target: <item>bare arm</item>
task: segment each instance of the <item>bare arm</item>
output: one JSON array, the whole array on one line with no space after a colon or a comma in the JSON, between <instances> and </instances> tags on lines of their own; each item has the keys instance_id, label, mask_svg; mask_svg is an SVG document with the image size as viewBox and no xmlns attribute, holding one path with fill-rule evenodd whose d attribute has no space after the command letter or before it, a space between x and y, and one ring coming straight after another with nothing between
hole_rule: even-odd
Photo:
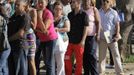
<instances>
[{"instance_id":1,"label":"bare arm","mask_svg":"<svg viewBox=\"0 0 134 75\"><path fill-rule=\"evenodd\" d=\"M32 28L35 29L36 29L37 23L37 12L34 8L31 12L31 17L32 23L31 21L32 25Z\"/></svg>"},{"instance_id":2,"label":"bare arm","mask_svg":"<svg viewBox=\"0 0 134 75\"><path fill-rule=\"evenodd\" d=\"M121 23L117 22L115 28L116 26L116 34L119 34L120 32L120 24Z\"/></svg>"},{"instance_id":3,"label":"bare arm","mask_svg":"<svg viewBox=\"0 0 134 75\"><path fill-rule=\"evenodd\" d=\"M80 45L84 47L85 41L87 36L88 26L85 26L83 31L83 35L82 39L80 43Z\"/></svg>"},{"instance_id":4,"label":"bare arm","mask_svg":"<svg viewBox=\"0 0 134 75\"><path fill-rule=\"evenodd\" d=\"M46 24L44 22L42 17L43 11L37 11L37 19L41 27L39 28L42 30L40 30L42 33L46 33L47 31ZM38 31L39 31L39 30L35 30Z\"/></svg>"},{"instance_id":5,"label":"bare arm","mask_svg":"<svg viewBox=\"0 0 134 75\"><path fill-rule=\"evenodd\" d=\"M101 23L101 21L98 9L96 7L94 11L95 11L95 20L96 30L96 34L99 35L100 35Z\"/></svg>"},{"instance_id":6,"label":"bare arm","mask_svg":"<svg viewBox=\"0 0 134 75\"><path fill-rule=\"evenodd\" d=\"M96 31L96 42L97 40L99 43L100 38L100 34L101 26L101 21L98 9L94 7L94 9L93 7L94 11L95 17L94 15L95 19Z\"/></svg>"},{"instance_id":7,"label":"bare arm","mask_svg":"<svg viewBox=\"0 0 134 75\"><path fill-rule=\"evenodd\" d=\"M56 29L60 32L69 32L70 30L70 21L68 20L67 19L64 23L64 27L62 28L58 28Z\"/></svg>"},{"instance_id":8,"label":"bare arm","mask_svg":"<svg viewBox=\"0 0 134 75\"><path fill-rule=\"evenodd\" d=\"M115 28L116 28L115 33L115 35L113 37L113 42L116 42L121 38L120 33L120 26L119 22L117 22Z\"/></svg>"},{"instance_id":9,"label":"bare arm","mask_svg":"<svg viewBox=\"0 0 134 75\"><path fill-rule=\"evenodd\" d=\"M50 26L52 22L50 19L47 19L42 22L44 23L47 30L48 30L48 29Z\"/></svg>"},{"instance_id":10,"label":"bare arm","mask_svg":"<svg viewBox=\"0 0 134 75\"><path fill-rule=\"evenodd\" d=\"M116 28L115 35L116 33L116 37L118 37L120 33L120 24L121 23L117 22L115 28Z\"/></svg>"}]
</instances>

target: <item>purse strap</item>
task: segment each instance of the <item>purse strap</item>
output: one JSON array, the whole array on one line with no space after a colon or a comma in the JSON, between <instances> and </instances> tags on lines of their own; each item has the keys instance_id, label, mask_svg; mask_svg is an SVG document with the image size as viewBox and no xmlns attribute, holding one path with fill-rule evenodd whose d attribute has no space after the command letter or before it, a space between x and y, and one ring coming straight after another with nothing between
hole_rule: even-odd
<instances>
[{"instance_id":1,"label":"purse strap","mask_svg":"<svg viewBox=\"0 0 134 75\"><path fill-rule=\"evenodd\" d=\"M94 14L95 22L97 17L96 9L97 8L93 7Z\"/></svg>"}]
</instances>

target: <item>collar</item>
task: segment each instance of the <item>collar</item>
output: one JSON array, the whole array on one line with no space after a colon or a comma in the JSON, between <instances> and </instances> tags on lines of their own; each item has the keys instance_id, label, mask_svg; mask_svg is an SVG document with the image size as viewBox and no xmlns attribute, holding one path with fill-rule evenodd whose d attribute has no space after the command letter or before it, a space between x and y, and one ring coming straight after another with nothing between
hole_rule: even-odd
<instances>
[{"instance_id":1,"label":"collar","mask_svg":"<svg viewBox=\"0 0 134 75\"><path fill-rule=\"evenodd\" d=\"M82 10L81 8L77 14L75 14L75 12L76 11L72 10L73 15L75 15L80 14L83 12L83 8Z\"/></svg>"},{"instance_id":2,"label":"collar","mask_svg":"<svg viewBox=\"0 0 134 75\"><path fill-rule=\"evenodd\" d=\"M101 8L100 11L106 13L108 12L112 10L112 8L108 8L110 9L106 12L105 12L103 8Z\"/></svg>"}]
</instances>

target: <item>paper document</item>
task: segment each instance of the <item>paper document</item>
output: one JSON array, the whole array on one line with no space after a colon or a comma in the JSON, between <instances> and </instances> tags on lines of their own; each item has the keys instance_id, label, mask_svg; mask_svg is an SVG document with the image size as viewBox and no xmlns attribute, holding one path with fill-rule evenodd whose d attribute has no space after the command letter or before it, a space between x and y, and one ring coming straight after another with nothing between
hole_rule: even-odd
<instances>
[{"instance_id":1,"label":"paper document","mask_svg":"<svg viewBox=\"0 0 134 75\"><path fill-rule=\"evenodd\" d=\"M104 36L105 38L107 43L111 43L112 41L112 35L110 35L110 31L106 31L104 32Z\"/></svg>"},{"instance_id":2,"label":"paper document","mask_svg":"<svg viewBox=\"0 0 134 75\"><path fill-rule=\"evenodd\" d=\"M111 34L110 31L106 31L104 32L104 36L105 38L107 43L109 43L113 42L113 37L115 36ZM121 35L119 34L118 40L121 39Z\"/></svg>"}]
</instances>

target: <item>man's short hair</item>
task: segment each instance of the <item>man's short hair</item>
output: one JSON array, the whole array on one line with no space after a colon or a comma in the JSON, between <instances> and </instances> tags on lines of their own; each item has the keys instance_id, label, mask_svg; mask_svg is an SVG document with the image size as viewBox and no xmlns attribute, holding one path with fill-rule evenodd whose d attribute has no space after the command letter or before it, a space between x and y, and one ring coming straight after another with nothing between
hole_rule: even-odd
<instances>
[{"instance_id":1,"label":"man's short hair","mask_svg":"<svg viewBox=\"0 0 134 75\"><path fill-rule=\"evenodd\" d=\"M82 0L76 0L80 3L82 3Z\"/></svg>"}]
</instances>

